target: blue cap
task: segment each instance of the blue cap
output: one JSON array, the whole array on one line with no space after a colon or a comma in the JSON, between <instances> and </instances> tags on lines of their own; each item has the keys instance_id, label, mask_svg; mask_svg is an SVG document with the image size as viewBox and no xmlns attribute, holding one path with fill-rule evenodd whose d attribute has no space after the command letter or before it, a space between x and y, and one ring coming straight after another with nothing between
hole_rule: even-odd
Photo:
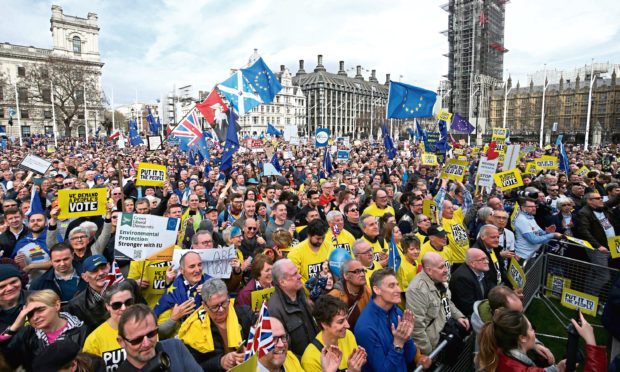
<instances>
[{"instance_id":1,"label":"blue cap","mask_svg":"<svg viewBox=\"0 0 620 372\"><path fill-rule=\"evenodd\" d=\"M250 184L255 184L255 185L259 184L259 182L253 178L251 178L245 183Z\"/></svg>"},{"instance_id":2,"label":"blue cap","mask_svg":"<svg viewBox=\"0 0 620 372\"><path fill-rule=\"evenodd\" d=\"M108 263L106 259L103 255L95 255L88 257L84 262L82 266L84 271L86 272L90 272L94 271L97 266Z\"/></svg>"}]
</instances>

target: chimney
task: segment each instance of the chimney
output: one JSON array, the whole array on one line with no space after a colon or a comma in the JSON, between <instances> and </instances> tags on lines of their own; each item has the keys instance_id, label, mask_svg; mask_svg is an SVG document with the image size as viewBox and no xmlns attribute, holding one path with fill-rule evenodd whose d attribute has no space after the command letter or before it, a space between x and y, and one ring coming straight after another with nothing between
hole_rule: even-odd
<instances>
[{"instance_id":1,"label":"chimney","mask_svg":"<svg viewBox=\"0 0 620 372\"><path fill-rule=\"evenodd\" d=\"M374 69L372 70L371 71L371 75L369 79L369 81L374 83L378 83L378 81L376 77L376 70Z\"/></svg>"},{"instance_id":2,"label":"chimney","mask_svg":"<svg viewBox=\"0 0 620 372\"><path fill-rule=\"evenodd\" d=\"M356 74L355 79L364 80L364 78L361 73L361 65L357 65L356 69L357 73Z\"/></svg>"},{"instance_id":3,"label":"chimney","mask_svg":"<svg viewBox=\"0 0 620 372\"><path fill-rule=\"evenodd\" d=\"M386 75L386 78L385 85L389 85L391 76L388 72Z\"/></svg>"},{"instance_id":4,"label":"chimney","mask_svg":"<svg viewBox=\"0 0 620 372\"><path fill-rule=\"evenodd\" d=\"M345 70L344 69L344 61L339 61L339 70L337 74L341 76L347 76L347 74Z\"/></svg>"},{"instance_id":5,"label":"chimney","mask_svg":"<svg viewBox=\"0 0 620 372\"><path fill-rule=\"evenodd\" d=\"M302 59L303 60L299 60L299 69L297 73L296 72L296 76L307 74L306 73L304 69L304 60Z\"/></svg>"},{"instance_id":6,"label":"chimney","mask_svg":"<svg viewBox=\"0 0 620 372\"><path fill-rule=\"evenodd\" d=\"M325 66L324 68L322 61L323 63L323 57L322 55L318 55L317 61L317 65L315 69L314 68L314 72L326 71Z\"/></svg>"}]
</instances>

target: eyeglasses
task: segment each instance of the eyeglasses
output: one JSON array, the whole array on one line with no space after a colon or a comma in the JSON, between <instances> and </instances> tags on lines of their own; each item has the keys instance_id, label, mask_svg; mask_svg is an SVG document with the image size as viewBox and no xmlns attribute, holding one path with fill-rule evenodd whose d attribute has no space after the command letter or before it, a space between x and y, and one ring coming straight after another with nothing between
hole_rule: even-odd
<instances>
[{"instance_id":1,"label":"eyeglasses","mask_svg":"<svg viewBox=\"0 0 620 372\"><path fill-rule=\"evenodd\" d=\"M133 305L134 301L134 299L133 298L129 298L123 302L119 301L120 302L116 302L110 303L110 307L114 310L119 310L123 305L127 308L132 305Z\"/></svg>"},{"instance_id":2,"label":"eyeglasses","mask_svg":"<svg viewBox=\"0 0 620 372\"><path fill-rule=\"evenodd\" d=\"M257 230L257 227L248 227L250 226L246 227L247 229L251 231L256 230Z\"/></svg>"},{"instance_id":3,"label":"eyeglasses","mask_svg":"<svg viewBox=\"0 0 620 372\"><path fill-rule=\"evenodd\" d=\"M348 212L356 212L360 211L356 208L352 208L348 210L350 211Z\"/></svg>"},{"instance_id":4,"label":"eyeglasses","mask_svg":"<svg viewBox=\"0 0 620 372\"><path fill-rule=\"evenodd\" d=\"M373 252L374 254L373 249L369 249L371 250L368 250L364 252L360 252L357 254L362 255L373 254Z\"/></svg>"},{"instance_id":5,"label":"eyeglasses","mask_svg":"<svg viewBox=\"0 0 620 372\"><path fill-rule=\"evenodd\" d=\"M420 222L429 222L432 221L428 218L423 218L425 219L420 218L419 221Z\"/></svg>"},{"instance_id":6,"label":"eyeglasses","mask_svg":"<svg viewBox=\"0 0 620 372\"><path fill-rule=\"evenodd\" d=\"M558 189L550 189L548 191L553 192L557 192L560 190Z\"/></svg>"},{"instance_id":7,"label":"eyeglasses","mask_svg":"<svg viewBox=\"0 0 620 372\"><path fill-rule=\"evenodd\" d=\"M600 200L603 198L599 196L600 197L590 197L589 200Z\"/></svg>"},{"instance_id":8,"label":"eyeglasses","mask_svg":"<svg viewBox=\"0 0 620 372\"><path fill-rule=\"evenodd\" d=\"M290 340L290 339L287 333L286 335L274 336L272 336L274 344L275 345L277 345L280 340L283 344L288 344Z\"/></svg>"},{"instance_id":9,"label":"eyeglasses","mask_svg":"<svg viewBox=\"0 0 620 372\"><path fill-rule=\"evenodd\" d=\"M121 193L119 192L114 192L116 193L112 193L112 195L121 195Z\"/></svg>"},{"instance_id":10,"label":"eyeglasses","mask_svg":"<svg viewBox=\"0 0 620 372\"><path fill-rule=\"evenodd\" d=\"M367 270L362 268L363 269L350 270L346 272L357 275L361 273L364 273L365 274Z\"/></svg>"},{"instance_id":11,"label":"eyeglasses","mask_svg":"<svg viewBox=\"0 0 620 372\"><path fill-rule=\"evenodd\" d=\"M87 236L83 235L79 235L81 236L74 236L69 239L71 240L82 240L87 239Z\"/></svg>"},{"instance_id":12,"label":"eyeglasses","mask_svg":"<svg viewBox=\"0 0 620 372\"><path fill-rule=\"evenodd\" d=\"M481 258L479 259L473 261L475 262L487 262L489 261L488 257L483 257L485 258Z\"/></svg>"},{"instance_id":13,"label":"eyeglasses","mask_svg":"<svg viewBox=\"0 0 620 372\"><path fill-rule=\"evenodd\" d=\"M493 217L501 220L506 220L509 218L506 216L495 216Z\"/></svg>"},{"instance_id":14,"label":"eyeglasses","mask_svg":"<svg viewBox=\"0 0 620 372\"><path fill-rule=\"evenodd\" d=\"M124 337L123 338L125 341L134 346L138 345L144 341L142 340L146 337L147 338L151 338L156 337L158 332L158 328L155 328L155 329L143 335L136 337L132 339L128 339Z\"/></svg>"},{"instance_id":15,"label":"eyeglasses","mask_svg":"<svg viewBox=\"0 0 620 372\"><path fill-rule=\"evenodd\" d=\"M207 308L213 312L217 312L220 309L224 310L225 309L229 306L229 301L227 298L226 300L218 304L211 306L207 305Z\"/></svg>"}]
</instances>

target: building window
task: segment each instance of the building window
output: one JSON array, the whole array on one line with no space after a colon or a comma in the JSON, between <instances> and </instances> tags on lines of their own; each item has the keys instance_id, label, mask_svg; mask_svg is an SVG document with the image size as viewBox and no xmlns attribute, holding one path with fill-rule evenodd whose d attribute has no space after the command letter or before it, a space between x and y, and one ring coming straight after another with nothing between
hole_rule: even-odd
<instances>
[{"instance_id":1,"label":"building window","mask_svg":"<svg viewBox=\"0 0 620 372\"><path fill-rule=\"evenodd\" d=\"M18 76L25 77L26 71L25 72L25 67L18 67Z\"/></svg>"},{"instance_id":2,"label":"building window","mask_svg":"<svg viewBox=\"0 0 620 372\"><path fill-rule=\"evenodd\" d=\"M572 109L571 106L567 106L565 107L565 111L564 113L568 115L571 114Z\"/></svg>"},{"instance_id":3,"label":"building window","mask_svg":"<svg viewBox=\"0 0 620 372\"><path fill-rule=\"evenodd\" d=\"M50 103L51 101L51 90L47 88L43 89L42 90L42 96L43 102Z\"/></svg>"},{"instance_id":4,"label":"building window","mask_svg":"<svg viewBox=\"0 0 620 372\"><path fill-rule=\"evenodd\" d=\"M78 115L78 119L84 119L84 112L79 112Z\"/></svg>"},{"instance_id":5,"label":"building window","mask_svg":"<svg viewBox=\"0 0 620 372\"><path fill-rule=\"evenodd\" d=\"M599 102L601 101L605 101L607 98L607 94L605 93L601 93L598 98L599 98Z\"/></svg>"},{"instance_id":6,"label":"building window","mask_svg":"<svg viewBox=\"0 0 620 372\"><path fill-rule=\"evenodd\" d=\"M571 103L572 101L572 97L570 96L566 96L565 101L567 103Z\"/></svg>"},{"instance_id":7,"label":"building window","mask_svg":"<svg viewBox=\"0 0 620 372\"><path fill-rule=\"evenodd\" d=\"M45 110L44 113L44 118L49 119L53 118L52 117L52 112L49 110Z\"/></svg>"},{"instance_id":8,"label":"building window","mask_svg":"<svg viewBox=\"0 0 620 372\"><path fill-rule=\"evenodd\" d=\"M0 87L0 101L4 100L3 99L3 89L4 88Z\"/></svg>"},{"instance_id":9,"label":"building window","mask_svg":"<svg viewBox=\"0 0 620 372\"><path fill-rule=\"evenodd\" d=\"M564 126L565 130L570 129L571 123L571 119L565 119L564 122Z\"/></svg>"},{"instance_id":10,"label":"building window","mask_svg":"<svg viewBox=\"0 0 620 372\"><path fill-rule=\"evenodd\" d=\"M74 36L73 39L73 51L76 53L81 53L81 41L79 37L78 36Z\"/></svg>"},{"instance_id":11,"label":"building window","mask_svg":"<svg viewBox=\"0 0 620 372\"><path fill-rule=\"evenodd\" d=\"M598 113L605 113L606 111L606 104L599 104L598 107Z\"/></svg>"},{"instance_id":12,"label":"building window","mask_svg":"<svg viewBox=\"0 0 620 372\"><path fill-rule=\"evenodd\" d=\"M29 126L21 126L22 137L23 136L30 136L31 133L30 128Z\"/></svg>"},{"instance_id":13,"label":"building window","mask_svg":"<svg viewBox=\"0 0 620 372\"><path fill-rule=\"evenodd\" d=\"M27 103L28 101L28 95L27 88L23 87L19 88L18 89L18 97L20 102L23 103Z\"/></svg>"},{"instance_id":14,"label":"building window","mask_svg":"<svg viewBox=\"0 0 620 372\"><path fill-rule=\"evenodd\" d=\"M75 97L76 103L79 104L83 103L84 101L84 95L83 90L76 90Z\"/></svg>"},{"instance_id":15,"label":"building window","mask_svg":"<svg viewBox=\"0 0 620 372\"><path fill-rule=\"evenodd\" d=\"M2 108L0 108L0 118L4 118L4 109Z\"/></svg>"},{"instance_id":16,"label":"building window","mask_svg":"<svg viewBox=\"0 0 620 372\"><path fill-rule=\"evenodd\" d=\"M44 131L45 129L45 135L53 135L53 126L45 126Z\"/></svg>"},{"instance_id":17,"label":"building window","mask_svg":"<svg viewBox=\"0 0 620 372\"><path fill-rule=\"evenodd\" d=\"M21 118L25 119L28 118L29 118L29 114L28 110L22 109L21 112Z\"/></svg>"}]
</instances>

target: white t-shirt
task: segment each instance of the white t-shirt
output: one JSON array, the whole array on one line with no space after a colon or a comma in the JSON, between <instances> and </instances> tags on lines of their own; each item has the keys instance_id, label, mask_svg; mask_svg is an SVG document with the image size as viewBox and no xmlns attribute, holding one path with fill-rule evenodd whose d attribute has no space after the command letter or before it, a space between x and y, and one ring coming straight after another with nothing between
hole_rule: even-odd
<instances>
[{"instance_id":1,"label":"white t-shirt","mask_svg":"<svg viewBox=\"0 0 620 372\"><path fill-rule=\"evenodd\" d=\"M611 238L615 236L615 231L609 220L607 218L603 212L592 211L597 218L601 224L605 232L607 238Z\"/></svg>"}]
</instances>

